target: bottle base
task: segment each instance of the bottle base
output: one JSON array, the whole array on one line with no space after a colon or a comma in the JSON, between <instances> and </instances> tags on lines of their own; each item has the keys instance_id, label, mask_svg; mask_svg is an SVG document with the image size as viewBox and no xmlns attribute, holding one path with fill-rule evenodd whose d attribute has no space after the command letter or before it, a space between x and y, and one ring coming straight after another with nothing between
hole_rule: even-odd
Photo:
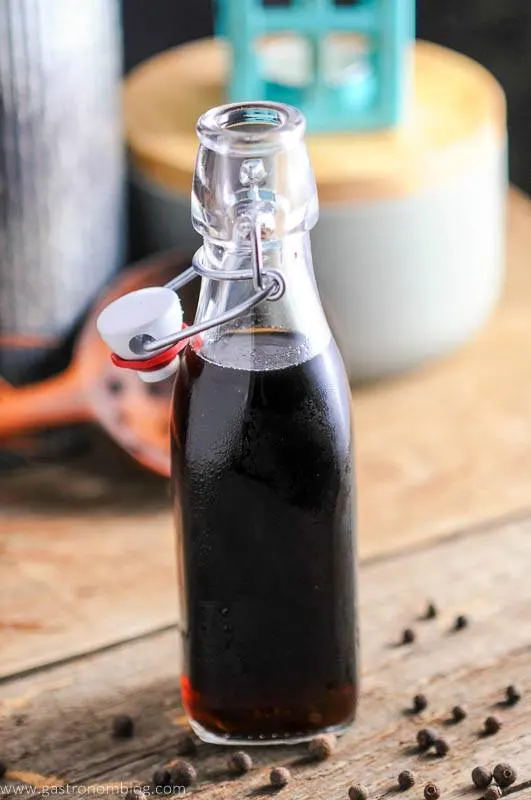
<instances>
[{"instance_id":1,"label":"bottle base","mask_svg":"<svg viewBox=\"0 0 531 800\"><path fill-rule=\"evenodd\" d=\"M190 719L190 726L199 739L206 743L220 745L255 746L294 745L311 741L318 735L326 734L343 735L351 726L354 720L325 728L297 733L281 734L270 733L262 735L254 735L222 734L208 730L196 721Z\"/></svg>"}]
</instances>

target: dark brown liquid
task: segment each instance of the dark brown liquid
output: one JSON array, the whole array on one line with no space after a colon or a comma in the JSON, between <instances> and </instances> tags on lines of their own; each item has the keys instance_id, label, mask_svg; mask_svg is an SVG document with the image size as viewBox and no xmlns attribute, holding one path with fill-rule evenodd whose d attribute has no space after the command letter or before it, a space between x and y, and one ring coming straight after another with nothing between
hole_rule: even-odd
<instances>
[{"instance_id":1,"label":"dark brown liquid","mask_svg":"<svg viewBox=\"0 0 531 800\"><path fill-rule=\"evenodd\" d=\"M275 738L300 736L348 723L354 717L356 701L356 647L350 394L336 346L333 341L322 353L298 365L256 372L213 364L188 347L176 385L172 425L173 478L185 607L185 666L182 681L183 701L190 717L211 733L232 738ZM252 335L257 346L270 355L272 363L285 363L286 353L304 349L304 341L290 333L267 331L229 335L217 344L213 359L244 366Z\"/></svg>"}]
</instances>

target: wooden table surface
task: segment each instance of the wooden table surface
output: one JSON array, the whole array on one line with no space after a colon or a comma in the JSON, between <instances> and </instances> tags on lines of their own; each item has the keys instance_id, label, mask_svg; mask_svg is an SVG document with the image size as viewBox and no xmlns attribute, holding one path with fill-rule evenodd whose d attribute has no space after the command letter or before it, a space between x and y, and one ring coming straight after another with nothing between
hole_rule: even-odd
<instances>
[{"instance_id":1,"label":"wooden table surface","mask_svg":"<svg viewBox=\"0 0 531 800\"><path fill-rule=\"evenodd\" d=\"M477 763L513 762L520 772L521 797L531 797L531 666L531 264L531 203L513 191L509 211L509 269L505 298L493 319L476 340L455 355L405 377L358 390L354 396L360 488L360 589L363 656L362 701L356 726L341 739L337 755L320 766L301 763L301 748L260 749L256 754L257 768L243 780L228 781L224 751L203 744L194 758L201 780L195 792L203 797L238 799L266 794L268 764L291 764L294 781L279 795L294 800L345 800L348 784L359 780L371 786L371 796L381 797L392 790L398 770L409 767L418 773L419 785L407 797L422 797L422 781L437 779L446 797L480 797L470 789L470 769ZM146 783L153 768L171 760L183 721L177 694L179 655L173 545L167 483L136 468L101 436L96 438L95 453L62 467L43 467L0 477L0 760L7 760L10 776L38 785L67 782L101 785L120 780ZM428 724L441 731L453 747L447 759L419 756L412 747L418 726ZM119 744L109 737L109 717L125 709L137 718L137 736ZM413 693L425 691L431 703L420 719L403 713ZM499 705L505 685L520 682L525 696L514 709ZM503 720L502 730L494 737L479 736L483 719L494 712ZM462 701L470 713L461 725L446 725L449 708ZM430 597L442 608L439 618L427 623L416 619ZM410 647L394 646L404 625L414 625L419 639ZM470 615L470 628L451 634L451 621L458 612Z\"/></svg>"}]
</instances>

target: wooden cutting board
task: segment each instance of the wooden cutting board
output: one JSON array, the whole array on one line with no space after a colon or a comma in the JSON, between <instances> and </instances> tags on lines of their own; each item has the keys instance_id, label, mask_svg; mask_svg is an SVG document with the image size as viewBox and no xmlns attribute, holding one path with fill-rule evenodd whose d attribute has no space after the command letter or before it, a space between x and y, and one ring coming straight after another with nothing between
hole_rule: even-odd
<instances>
[{"instance_id":1,"label":"wooden cutting board","mask_svg":"<svg viewBox=\"0 0 531 800\"><path fill-rule=\"evenodd\" d=\"M509 206L509 265L506 292L499 310L480 336L457 354L410 375L356 391L353 401L356 426L359 482L359 546L362 559L374 559L463 531L488 527L496 520L523 516L531 510L531 266L531 202L513 190ZM176 621L177 609L173 535L167 483L141 471L101 439L96 439L93 456L58 467L44 467L2 476L0 482L0 677L158 630Z\"/></svg>"}]
</instances>

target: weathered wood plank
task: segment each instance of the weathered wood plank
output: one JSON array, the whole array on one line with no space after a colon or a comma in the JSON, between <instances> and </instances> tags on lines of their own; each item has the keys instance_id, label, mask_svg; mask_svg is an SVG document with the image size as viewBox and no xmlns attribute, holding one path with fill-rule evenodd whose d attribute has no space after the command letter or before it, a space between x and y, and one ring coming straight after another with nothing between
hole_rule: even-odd
<instances>
[{"instance_id":1,"label":"weathered wood plank","mask_svg":"<svg viewBox=\"0 0 531 800\"><path fill-rule=\"evenodd\" d=\"M528 566L531 561L531 521L506 525L479 535L457 537L415 552L363 565L360 577L363 667L362 701L356 725L341 740L338 752L328 763L310 766L300 763L302 748L253 748L257 768L243 780L229 780L225 769L226 749L202 745L194 759L200 775L199 797L239 799L262 795L270 764L284 763L293 767L293 782L280 796L296 800L345 800L349 782L360 780L370 785L375 798L390 791L399 769L414 768L420 783L431 778L441 783L445 797L480 796L470 789L470 769L477 763L493 764L505 759L516 765L522 781L531 778L531 729L528 722L531 705L531 583L528 579ZM12 776L25 770L67 781L98 785L112 781L147 781L153 768L172 759L183 722L177 696L178 636L173 630L87 657L79 661L4 683L0 686L0 755L8 761ZM419 755L411 750L417 728L429 724L449 740L453 752L444 760ZM124 711L134 714L138 733L131 741L117 743L108 736L111 715ZM518 682L525 692L520 704L511 709L497 707L506 684ZM431 704L419 718L404 713L413 693L424 690ZM493 712L504 721L499 735L486 738L478 735L485 717ZM430 622L416 621L429 595L441 606L441 616ZM454 703L465 703L470 715L462 724L449 726L444 723ZM415 626L419 639L411 647L396 647L403 625ZM471 627L458 633L450 631L455 614L462 612L470 614ZM16 725L17 714L26 716L24 723ZM421 787L407 796L421 797Z\"/></svg>"},{"instance_id":2,"label":"weathered wood plank","mask_svg":"<svg viewBox=\"0 0 531 800\"><path fill-rule=\"evenodd\" d=\"M173 528L167 483L131 464L130 460L101 437L95 437L101 452L100 460L84 458L67 466L55 466L0 478L0 530L0 677L143 634L177 621L177 601Z\"/></svg>"}]
</instances>

